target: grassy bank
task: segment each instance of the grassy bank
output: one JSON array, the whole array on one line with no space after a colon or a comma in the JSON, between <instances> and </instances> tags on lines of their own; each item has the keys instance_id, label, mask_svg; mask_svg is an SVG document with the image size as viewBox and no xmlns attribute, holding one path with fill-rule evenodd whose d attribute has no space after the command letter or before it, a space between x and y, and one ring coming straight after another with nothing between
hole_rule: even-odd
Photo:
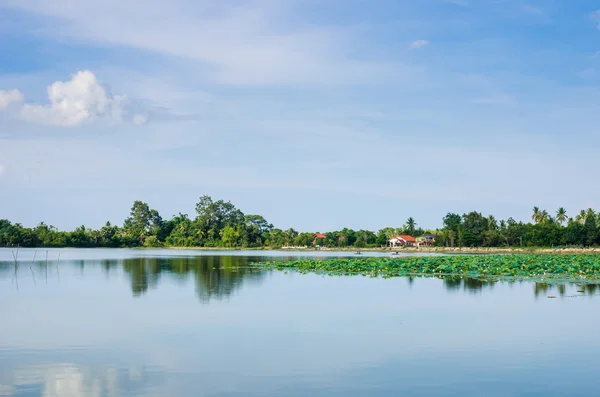
<instances>
[{"instance_id":1,"label":"grassy bank","mask_svg":"<svg viewBox=\"0 0 600 397\"><path fill-rule=\"evenodd\" d=\"M397 276L461 276L477 278L524 278L556 280L572 280L594 282L600 281L600 255L567 255L522 254L518 255L454 256L409 257L387 258L358 258L315 260L277 261L254 264L254 266L282 270L291 269L303 272L313 272L337 275L356 275L392 277Z\"/></svg>"}]
</instances>

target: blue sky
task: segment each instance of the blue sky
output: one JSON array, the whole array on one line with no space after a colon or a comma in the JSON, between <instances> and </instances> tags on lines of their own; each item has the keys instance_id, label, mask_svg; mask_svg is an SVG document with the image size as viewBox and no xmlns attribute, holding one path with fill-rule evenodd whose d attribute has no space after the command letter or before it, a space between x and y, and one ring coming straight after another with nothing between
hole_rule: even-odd
<instances>
[{"instance_id":1,"label":"blue sky","mask_svg":"<svg viewBox=\"0 0 600 397\"><path fill-rule=\"evenodd\" d=\"M533 205L553 211L563 205L571 215L586 207L600 208L600 191L594 166L599 155L600 5L594 1L510 0L380 0L367 2L355 0L139 1L0 0L0 216L32 227L41 220L62 228L97 227L107 220L121 223L135 199L145 200L165 217L181 212L191 213L200 194L232 201L246 213L260 213L278 227L318 232L343 227L376 229L401 225L410 215L424 228L438 228L445 213L476 210L502 218L529 219Z\"/></svg>"}]
</instances>

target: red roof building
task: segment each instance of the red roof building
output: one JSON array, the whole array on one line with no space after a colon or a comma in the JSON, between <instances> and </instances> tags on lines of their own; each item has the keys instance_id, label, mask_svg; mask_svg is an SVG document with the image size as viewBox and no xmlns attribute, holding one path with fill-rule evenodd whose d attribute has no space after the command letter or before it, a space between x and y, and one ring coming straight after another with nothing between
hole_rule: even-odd
<instances>
[{"instance_id":1,"label":"red roof building","mask_svg":"<svg viewBox=\"0 0 600 397\"><path fill-rule=\"evenodd\" d=\"M408 235L398 235L389 240L390 246L394 247L397 245L402 245L411 246L415 244L417 240L413 237Z\"/></svg>"},{"instance_id":2,"label":"red roof building","mask_svg":"<svg viewBox=\"0 0 600 397\"><path fill-rule=\"evenodd\" d=\"M415 243L416 241L417 240L413 237L408 235L401 235L397 236L399 239L403 240L407 243Z\"/></svg>"}]
</instances>

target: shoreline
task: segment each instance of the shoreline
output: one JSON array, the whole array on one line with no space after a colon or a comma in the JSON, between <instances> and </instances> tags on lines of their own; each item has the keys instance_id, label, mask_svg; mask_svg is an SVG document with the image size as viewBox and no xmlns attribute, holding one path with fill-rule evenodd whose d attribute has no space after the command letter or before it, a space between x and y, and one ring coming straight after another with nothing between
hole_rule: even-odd
<instances>
[{"instance_id":1,"label":"shoreline","mask_svg":"<svg viewBox=\"0 0 600 397\"><path fill-rule=\"evenodd\" d=\"M36 250L51 249L80 249L84 250L95 249L122 250L122 249L141 250L167 250L204 251L208 252L213 251L252 251L259 252L263 251L307 253L329 252L352 253L360 252L365 253L388 253L392 254L397 252L399 255L406 254L429 253L462 255L477 254L561 254L581 255L600 254L600 247L588 248L543 248L531 247L527 248L515 247L506 248L500 247L492 247L488 248L480 247L463 247L459 248L441 247L422 247L418 248L414 247L394 248L356 248L352 247L340 248L305 248L301 247L287 248L255 247L243 248L239 247L235 248L225 247L178 247L174 246L162 247L59 247L20 247L2 246L1 249L32 249Z\"/></svg>"},{"instance_id":2,"label":"shoreline","mask_svg":"<svg viewBox=\"0 0 600 397\"><path fill-rule=\"evenodd\" d=\"M394 253L397 252L400 254L405 253L431 253L454 254L559 254L600 254L600 248L536 248L532 247L528 248L514 247L509 248L495 247L486 248L482 247L457 247L453 248L447 247L424 247L418 248L414 247L396 248L320 248L280 248L260 247L248 248L184 247L158 247L156 249L188 250L209 251L266 251L289 252L366 252ZM140 249L154 249L149 247L137 247Z\"/></svg>"}]
</instances>

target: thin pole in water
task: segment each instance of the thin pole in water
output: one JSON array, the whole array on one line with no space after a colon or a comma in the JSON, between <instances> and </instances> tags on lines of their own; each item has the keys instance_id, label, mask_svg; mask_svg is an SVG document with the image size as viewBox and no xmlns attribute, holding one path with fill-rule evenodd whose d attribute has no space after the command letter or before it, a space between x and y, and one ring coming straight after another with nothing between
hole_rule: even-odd
<instances>
[{"instance_id":1,"label":"thin pole in water","mask_svg":"<svg viewBox=\"0 0 600 397\"><path fill-rule=\"evenodd\" d=\"M32 265L31 264L30 268L33 278L35 286L36 285L37 285L34 272L32 267L34 265L37 253L37 249L34 253L34 256L32 261Z\"/></svg>"},{"instance_id":2,"label":"thin pole in water","mask_svg":"<svg viewBox=\"0 0 600 397\"><path fill-rule=\"evenodd\" d=\"M15 263L15 265L13 279L11 282L11 283L16 281L17 289L18 291L18 281L17 277L18 263L18 259L17 261L18 255L18 249L19 247L17 245L17 250L16 255L13 249L11 252Z\"/></svg>"},{"instance_id":3,"label":"thin pole in water","mask_svg":"<svg viewBox=\"0 0 600 397\"><path fill-rule=\"evenodd\" d=\"M47 285L48 273L48 249L46 252L45 269L46 283Z\"/></svg>"},{"instance_id":4,"label":"thin pole in water","mask_svg":"<svg viewBox=\"0 0 600 397\"><path fill-rule=\"evenodd\" d=\"M60 284L60 277L59 268L60 256L60 252L58 253L57 268L57 273L59 282Z\"/></svg>"},{"instance_id":5,"label":"thin pole in water","mask_svg":"<svg viewBox=\"0 0 600 397\"><path fill-rule=\"evenodd\" d=\"M19 250L19 246L17 246L17 248L16 255L14 251L11 251L15 262L15 267L18 268L18 258Z\"/></svg>"}]
</instances>

